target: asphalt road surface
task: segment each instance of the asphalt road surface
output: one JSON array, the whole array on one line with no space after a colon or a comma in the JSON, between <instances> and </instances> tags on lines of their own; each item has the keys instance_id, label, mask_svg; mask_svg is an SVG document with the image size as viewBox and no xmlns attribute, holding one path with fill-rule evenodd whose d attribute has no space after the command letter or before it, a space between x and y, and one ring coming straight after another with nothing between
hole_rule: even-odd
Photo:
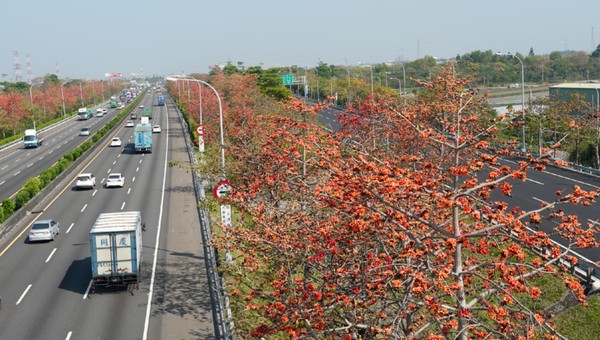
<instances>
[{"instance_id":1,"label":"asphalt road surface","mask_svg":"<svg viewBox=\"0 0 600 340\"><path fill-rule=\"evenodd\" d=\"M184 133L178 116L172 106L153 106L153 95L149 95L140 103L154 110L153 124L161 124L162 133L153 135L153 153L137 154L133 148L133 128L124 128L124 121L110 137L117 136L124 142L122 147L108 147L107 141L100 152L82 165L78 172L92 172L96 175L97 187L92 190L74 190L75 173L33 210L40 212L31 216L0 241L0 294L3 298L0 313L0 339L209 339L214 337L212 307L207 285L196 203L191 176L181 169L168 167L167 162L172 159L187 161ZM140 211L147 229L143 232L142 279L138 289L128 293L125 289L99 289L95 292L90 292L91 268L88 233L96 218L101 212ZM54 242L28 243L27 232L32 219L52 218L60 223L60 233ZM125 188L106 188L102 185L110 172L121 172L125 177Z\"/></svg>"}]
</instances>

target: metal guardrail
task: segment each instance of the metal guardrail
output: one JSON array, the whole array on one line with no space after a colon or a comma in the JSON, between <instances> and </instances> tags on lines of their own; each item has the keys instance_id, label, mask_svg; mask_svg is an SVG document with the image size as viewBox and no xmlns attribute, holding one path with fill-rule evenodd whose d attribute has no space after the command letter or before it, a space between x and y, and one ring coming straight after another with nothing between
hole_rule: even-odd
<instances>
[{"instance_id":1,"label":"metal guardrail","mask_svg":"<svg viewBox=\"0 0 600 340\"><path fill-rule=\"evenodd\" d=\"M600 170L579 165L573 164L569 166L572 167L570 168L586 173L595 175L600 176Z\"/></svg>"},{"instance_id":2,"label":"metal guardrail","mask_svg":"<svg viewBox=\"0 0 600 340\"><path fill-rule=\"evenodd\" d=\"M212 301L215 331L215 339L237 339L232 313L229 304L229 300L226 289L225 280L218 273L218 254L215 248L210 245L212 242L212 232L210 224L210 217L205 208L197 208L200 221L200 231L204 247L203 247L206 260L207 277L209 284L209 292ZM185 140L189 158L191 163L197 166L197 160L187 125L177 106L173 105L179 114L180 122L185 132ZM204 183L199 173L193 171L193 180L196 196L200 202L205 202L206 198L205 192ZM169 101L173 104L173 99L169 96Z\"/></svg>"}]
</instances>

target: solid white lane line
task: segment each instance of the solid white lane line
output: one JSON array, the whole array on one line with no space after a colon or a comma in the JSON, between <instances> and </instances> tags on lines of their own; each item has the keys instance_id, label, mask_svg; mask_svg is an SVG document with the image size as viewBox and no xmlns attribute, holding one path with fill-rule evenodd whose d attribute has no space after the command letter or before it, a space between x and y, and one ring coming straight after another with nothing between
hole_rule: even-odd
<instances>
[{"instance_id":1,"label":"solid white lane line","mask_svg":"<svg viewBox=\"0 0 600 340\"><path fill-rule=\"evenodd\" d=\"M57 248L54 248L51 253L46 260L45 263L48 263L54 254L56 252Z\"/></svg>"},{"instance_id":2,"label":"solid white lane line","mask_svg":"<svg viewBox=\"0 0 600 340\"><path fill-rule=\"evenodd\" d=\"M21 296L16 303L16 305L19 305L29 290L32 286L30 283L28 286L22 294Z\"/></svg>"},{"instance_id":3,"label":"solid white lane line","mask_svg":"<svg viewBox=\"0 0 600 340\"><path fill-rule=\"evenodd\" d=\"M142 340L148 340L148 334L153 295L157 264L158 250L160 245L160 241L162 222L164 205L167 170L168 163L166 160L163 167L163 178L160 207L158 219L154 252L149 289L148 294L148 298L146 306L146 313ZM166 139L165 159L168 159L169 139ZM167 131L169 131L169 120L167 119ZM167 112L167 116L168 118L168 110Z\"/></svg>"},{"instance_id":4,"label":"solid white lane line","mask_svg":"<svg viewBox=\"0 0 600 340\"><path fill-rule=\"evenodd\" d=\"M71 223L71 224L67 230L66 233L68 234L74 225L74 223Z\"/></svg>"}]
</instances>

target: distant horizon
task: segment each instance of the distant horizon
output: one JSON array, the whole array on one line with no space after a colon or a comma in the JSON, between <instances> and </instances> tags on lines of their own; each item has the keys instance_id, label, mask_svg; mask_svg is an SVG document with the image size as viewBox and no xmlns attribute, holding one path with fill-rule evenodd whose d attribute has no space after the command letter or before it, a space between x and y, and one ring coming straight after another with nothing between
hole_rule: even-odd
<instances>
[{"instance_id":1,"label":"distant horizon","mask_svg":"<svg viewBox=\"0 0 600 340\"><path fill-rule=\"evenodd\" d=\"M413 61L429 56L439 59L448 59L474 51L496 51L528 54L531 47L536 55L545 55L555 51L594 51L600 41L594 30L600 8L600 1L574 0L567 5L556 0L485 2L474 0L464 0L458 3L439 0L406 3L395 0L381 0L371 3L355 0L304 1L301 5L273 0L254 2L231 0L227 2L202 2L183 0L168 4L158 0L85 2L74 0L29 0L0 2L0 17L9 34L3 36L4 51L0 56L0 72L3 81L15 78L15 51L18 51L22 79L53 74L72 79L103 79L104 73L142 74L207 73L211 65L232 61L265 68L297 65L314 68L320 61L332 65L350 65L382 63L388 61Z\"/></svg>"}]
</instances>

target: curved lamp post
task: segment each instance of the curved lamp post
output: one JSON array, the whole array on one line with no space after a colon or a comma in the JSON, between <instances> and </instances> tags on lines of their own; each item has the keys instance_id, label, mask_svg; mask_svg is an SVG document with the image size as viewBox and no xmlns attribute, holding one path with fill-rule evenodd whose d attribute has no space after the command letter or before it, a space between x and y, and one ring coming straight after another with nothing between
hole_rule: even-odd
<instances>
[{"instance_id":1,"label":"curved lamp post","mask_svg":"<svg viewBox=\"0 0 600 340\"><path fill-rule=\"evenodd\" d=\"M166 78L167 81L176 81L180 79L185 80L194 81L205 85L209 87L215 94L217 98L219 107L219 123L220 133L221 163L222 171L224 176L225 170L225 147L224 143L223 124L222 104L221 99L218 93L215 88L208 83L204 81L193 78L179 78L175 76L171 76Z\"/></svg>"},{"instance_id":2,"label":"curved lamp post","mask_svg":"<svg viewBox=\"0 0 600 340\"><path fill-rule=\"evenodd\" d=\"M398 87L400 97L402 95L402 91L401 82L398 78L390 77L390 80L394 80L398 81Z\"/></svg>"},{"instance_id":3,"label":"curved lamp post","mask_svg":"<svg viewBox=\"0 0 600 340\"><path fill-rule=\"evenodd\" d=\"M32 117L33 119L33 98L32 89L35 85L39 85L43 84L43 81L39 83L32 83L32 84L29 89L30 99L30 104ZM34 130L35 128L35 120L33 121L34 125Z\"/></svg>"},{"instance_id":4,"label":"curved lamp post","mask_svg":"<svg viewBox=\"0 0 600 340\"><path fill-rule=\"evenodd\" d=\"M399 65L402 67L403 71L403 83L402 88L403 88L405 92L406 90L406 86L405 65L404 67L403 63L399 62ZM402 96L402 93L401 94Z\"/></svg>"},{"instance_id":5,"label":"curved lamp post","mask_svg":"<svg viewBox=\"0 0 600 340\"><path fill-rule=\"evenodd\" d=\"M521 66L521 75L522 109L522 122L523 120L522 129L522 152L526 152L525 137L525 100L524 87L525 89L524 80L524 65L522 60L517 55L513 55L510 53L505 53L497 52L497 55L504 56L514 57L515 58L520 62Z\"/></svg>"},{"instance_id":6,"label":"curved lamp post","mask_svg":"<svg viewBox=\"0 0 600 340\"><path fill-rule=\"evenodd\" d=\"M61 87L61 99L62 105L63 117L67 116L66 115L65 101L64 94L64 82L62 82L60 83Z\"/></svg>"}]
</instances>

